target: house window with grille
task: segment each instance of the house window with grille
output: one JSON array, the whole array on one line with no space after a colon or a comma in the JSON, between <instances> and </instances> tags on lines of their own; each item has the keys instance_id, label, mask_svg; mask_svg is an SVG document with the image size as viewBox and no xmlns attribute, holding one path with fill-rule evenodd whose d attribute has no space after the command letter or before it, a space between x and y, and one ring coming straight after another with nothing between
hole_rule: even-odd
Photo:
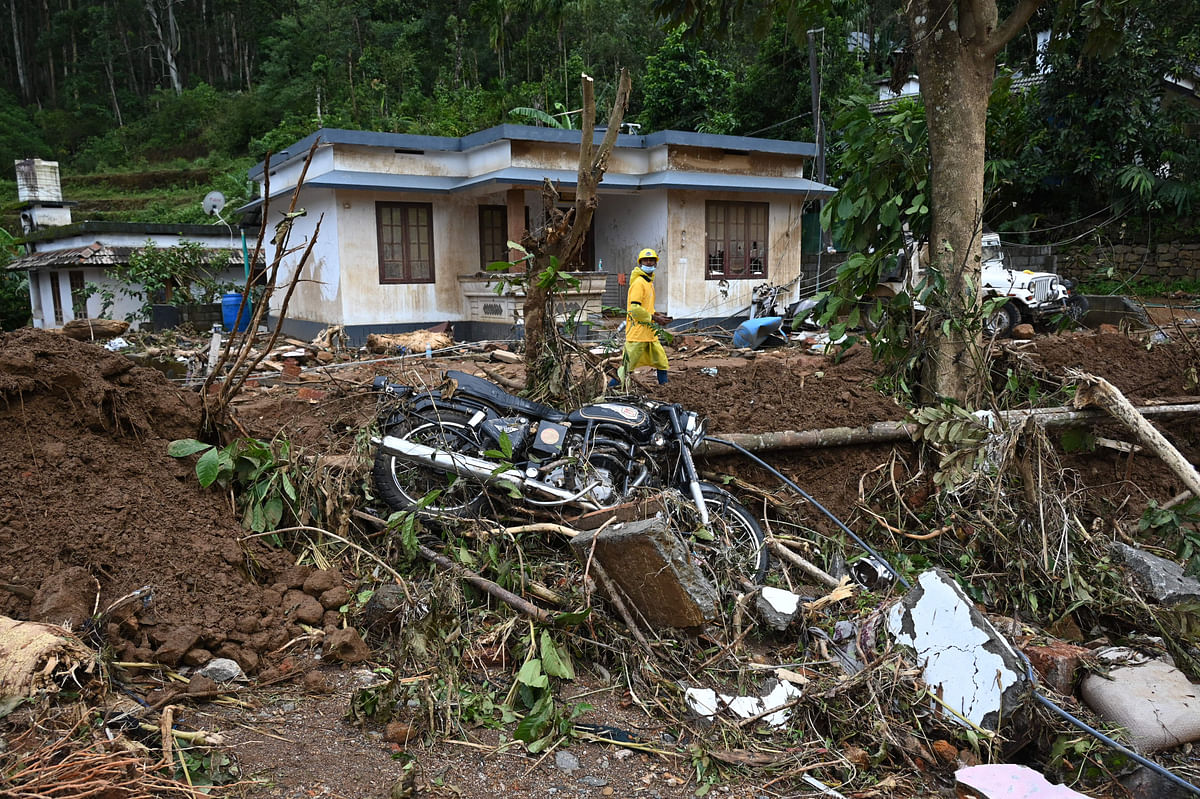
<instances>
[{"instance_id":1,"label":"house window with grille","mask_svg":"<svg viewBox=\"0 0 1200 799\"><path fill-rule=\"evenodd\" d=\"M71 271L69 274L69 280L73 317L77 319L88 318L87 303L87 294L85 288L84 271Z\"/></svg>"},{"instance_id":2,"label":"house window with grille","mask_svg":"<svg viewBox=\"0 0 1200 799\"><path fill-rule=\"evenodd\" d=\"M499 205L486 205L479 208L479 230L481 269L486 269L487 265L499 261L508 261L509 257L507 221L507 207Z\"/></svg>"},{"instance_id":3,"label":"house window with grille","mask_svg":"<svg viewBox=\"0 0 1200 799\"><path fill-rule=\"evenodd\" d=\"M707 256L706 279L763 279L767 277L768 203L706 202L706 224Z\"/></svg>"},{"instance_id":4,"label":"house window with grille","mask_svg":"<svg viewBox=\"0 0 1200 799\"><path fill-rule=\"evenodd\" d=\"M410 283L434 283L434 264L432 222L432 205L416 203L376 203L380 284Z\"/></svg>"},{"instance_id":5,"label":"house window with grille","mask_svg":"<svg viewBox=\"0 0 1200 799\"><path fill-rule=\"evenodd\" d=\"M64 324L64 319L62 298L60 288L59 274L54 271L49 272L50 282L50 286L52 297L52 305L55 325L60 326Z\"/></svg>"}]
</instances>

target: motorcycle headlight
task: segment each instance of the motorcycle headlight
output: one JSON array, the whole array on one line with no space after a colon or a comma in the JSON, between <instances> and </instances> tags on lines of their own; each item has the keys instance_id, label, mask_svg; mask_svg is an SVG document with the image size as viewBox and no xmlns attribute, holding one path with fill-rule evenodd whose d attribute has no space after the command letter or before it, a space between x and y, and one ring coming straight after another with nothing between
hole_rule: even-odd
<instances>
[{"instance_id":1,"label":"motorcycle headlight","mask_svg":"<svg viewBox=\"0 0 1200 799\"><path fill-rule=\"evenodd\" d=\"M684 438L689 447L694 448L703 440L706 434L706 420L694 412L688 412L684 427Z\"/></svg>"}]
</instances>

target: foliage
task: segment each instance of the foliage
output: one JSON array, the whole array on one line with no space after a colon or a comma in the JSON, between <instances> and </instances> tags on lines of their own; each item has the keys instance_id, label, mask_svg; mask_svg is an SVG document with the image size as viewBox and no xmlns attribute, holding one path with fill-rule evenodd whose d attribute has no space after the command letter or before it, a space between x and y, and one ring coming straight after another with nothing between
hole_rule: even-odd
<instances>
[{"instance_id":1,"label":"foliage","mask_svg":"<svg viewBox=\"0 0 1200 799\"><path fill-rule=\"evenodd\" d=\"M519 697L527 709L526 714L514 732L514 738L525 742L529 752L535 754L569 736L575 719L591 707L586 704L576 704L565 713L556 708L550 683L551 678L570 680L575 678L574 667L567 649L556 643L548 631L542 631L535 647L534 633L532 626L526 639L527 657L518 672L510 696L510 704L513 697Z\"/></svg>"},{"instance_id":2,"label":"foliage","mask_svg":"<svg viewBox=\"0 0 1200 799\"><path fill-rule=\"evenodd\" d=\"M684 29L677 28L668 34L666 40L655 53L646 59L646 73L642 82L643 108L638 120L648 130L673 129L714 133L731 133L732 121L728 114L729 90L733 75L704 51L684 39Z\"/></svg>"},{"instance_id":3,"label":"foliage","mask_svg":"<svg viewBox=\"0 0 1200 799\"><path fill-rule=\"evenodd\" d=\"M168 447L168 455L179 458L199 454L195 467L196 476L203 487L215 485L235 491L236 501L242 512L242 526L257 533L277 529L285 518L296 519L300 514L298 492L292 478L296 466L290 460L291 448L286 439L273 443L250 438L237 438L222 448L193 439L173 440Z\"/></svg>"},{"instance_id":4,"label":"foliage","mask_svg":"<svg viewBox=\"0 0 1200 799\"><path fill-rule=\"evenodd\" d=\"M6 265L20 253L12 236L0 227L0 330L13 330L28 324L31 318L28 276L23 272L7 272Z\"/></svg>"},{"instance_id":5,"label":"foliage","mask_svg":"<svg viewBox=\"0 0 1200 799\"><path fill-rule=\"evenodd\" d=\"M1193 497L1178 505L1169 507L1161 506L1155 501L1151 499L1139 522L1138 529L1143 532L1152 532L1166 542L1174 541L1178 557L1185 562L1185 573L1194 578L1200 575L1200 499Z\"/></svg>"},{"instance_id":6,"label":"foliage","mask_svg":"<svg viewBox=\"0 0 1200 799\"><path fill-rule=\"evenodd\" d=\"M197 242L182 240L175 246L160 248L149 239L145 246L131 254L128 264L109 272L109 276L121 283L120 292L140 303L139 310L128 315L130 320L151 318L153 304L166 301L169 292L170 304L213 303L226 291L237 288L236 284L219 278L220 267L213 263L214 257L223 258L224 254L215 256Z\"/></svg>"}]
</instances>

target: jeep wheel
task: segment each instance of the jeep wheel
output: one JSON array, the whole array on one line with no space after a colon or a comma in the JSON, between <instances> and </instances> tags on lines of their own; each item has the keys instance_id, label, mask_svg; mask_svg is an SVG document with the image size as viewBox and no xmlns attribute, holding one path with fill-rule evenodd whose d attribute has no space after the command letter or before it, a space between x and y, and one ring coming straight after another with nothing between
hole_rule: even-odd
<instances>
[{"instance_id":1,"label":"jeep wheel","mask_svg":"<svg viewBox=\"0 0 1200 799\"><path fill-rule=\"evenodd\" d=\"M997 308L989 315L984 318L983 327L984 334L988 337L1002 338L1008 336L1012 330L1020 321L1020 313L1012 306L1011 301Z\"/></svg>"}]
</instances>

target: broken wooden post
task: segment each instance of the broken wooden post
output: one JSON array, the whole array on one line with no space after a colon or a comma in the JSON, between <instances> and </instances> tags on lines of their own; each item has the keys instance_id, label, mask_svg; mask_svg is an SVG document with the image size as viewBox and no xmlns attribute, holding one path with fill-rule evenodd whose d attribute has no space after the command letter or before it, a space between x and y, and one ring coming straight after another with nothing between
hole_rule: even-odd
<instances>
[{"instance_id":1,"label":"broken wooden post","mask_svg":"<svg viewBox=\"0 0 1200 799\"><path fill-rule=\"evenodd\" d=\"M1071 374L1079 380L1074 403L1079 408L1096 405L1107 411L1137 434L1142 443L1157 454L1172 470L1195 496L1200 496L1200 475L1192 464L1155 428L1147 421L1142 412L1133 406L1120 390L1103 378L1089 374L1072 370Z\"/></svg>"}]
</instances>

